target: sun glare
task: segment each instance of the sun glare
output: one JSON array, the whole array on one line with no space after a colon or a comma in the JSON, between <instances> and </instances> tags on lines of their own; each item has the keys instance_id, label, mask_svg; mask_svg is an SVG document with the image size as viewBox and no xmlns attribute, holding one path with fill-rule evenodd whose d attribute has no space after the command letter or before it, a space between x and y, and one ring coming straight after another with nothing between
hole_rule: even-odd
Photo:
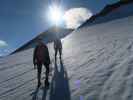
<instances>
[{"instance_id":1,"label":"sun glare","mask_svg":"<svg viewBox=\"0 0 133 100\"><path fill-rule=\"evenodd\" d=\"M61 7L58 7L54 5L55 6L51 6L50 9L50 13L49 11L50 15L49 13L50 17L49 17L52 22L53 23L57 25L61 22L62 16L62 12L60 8Z\"/></svg>"}]
</instances>

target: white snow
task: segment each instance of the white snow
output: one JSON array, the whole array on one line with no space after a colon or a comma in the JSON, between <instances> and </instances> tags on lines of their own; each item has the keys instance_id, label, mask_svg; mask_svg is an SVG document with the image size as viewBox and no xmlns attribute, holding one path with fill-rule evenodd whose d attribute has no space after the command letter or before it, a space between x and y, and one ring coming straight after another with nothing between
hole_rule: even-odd
<instances>
[{"instance_id":1,"label":"white snow","mask_svg":"<svg viewBox=\"0 0 133 100\"><path fill-rule=\"evenodd\" d=\"M51 85L49 89L40 89L36 94L36 87L37 83L36 74L36 70L33 70L32 57L33 49L25 51L12 55L0 59L0 100L35 100L37 94L37 100L133 100L133 16L128 16L128 17L104 23L91 26L87 26L77 30L62 40L63 46L63 59L61 65L59 60L56 67L53 60L54 51L53 53L53 44L48 44L52 61L50 81ZM44 68L43 73L42 84L43 82L45 69Z\"/></svg>"}]
</instances>

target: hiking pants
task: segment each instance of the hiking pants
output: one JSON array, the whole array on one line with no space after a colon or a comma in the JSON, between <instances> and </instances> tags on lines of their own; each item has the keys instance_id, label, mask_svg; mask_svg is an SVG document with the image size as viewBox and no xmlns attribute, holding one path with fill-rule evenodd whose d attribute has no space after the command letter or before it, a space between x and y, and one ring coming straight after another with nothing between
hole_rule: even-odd
<instances>
[{"instance_id":1,"label":"hiking pants","mask_svg":"<svg viewBox=\"0 0 133 100\"><path fill-rule=\"evenodd\" d=\"M46 79L48 82L49 69L49 65L47 65L44 63L38 63L37 66L37 72L38 84L39 86L41 83L41 78L42 66L44 65L46 69L46 74L45 72Z\"/></svg>"}]
</instances>

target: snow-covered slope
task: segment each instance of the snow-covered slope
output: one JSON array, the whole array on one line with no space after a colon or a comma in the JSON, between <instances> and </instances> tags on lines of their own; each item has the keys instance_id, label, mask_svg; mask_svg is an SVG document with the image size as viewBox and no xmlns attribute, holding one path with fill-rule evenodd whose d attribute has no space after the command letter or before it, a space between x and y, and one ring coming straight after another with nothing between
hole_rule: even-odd
<instances>
[{"instance_id":1,"label":"snow-covered slope","mask_svg":"<svg viewBox=\"0 0 133 100\"><path fill-rule=\"evenodd\" d=\"M0 100L133 100L133 16L129 16L124 18L115 20L109 22L81 28L75 31L71 34L62 40L63 46L63 56L61 64L58 60L57 65L54 64L53 56L54 54L52 44L48 44L52 61L51 69L50 78L51 85L49 89L44 89L46 88L40 89L37 93L36 90L37 81L36 76L36 70L33 70L32 57L33 49L14 54L0 59ZM45 68L42 74L43 74L43 79L45 78L44 71L45 73Z\"/></svg>"}]
</instances>

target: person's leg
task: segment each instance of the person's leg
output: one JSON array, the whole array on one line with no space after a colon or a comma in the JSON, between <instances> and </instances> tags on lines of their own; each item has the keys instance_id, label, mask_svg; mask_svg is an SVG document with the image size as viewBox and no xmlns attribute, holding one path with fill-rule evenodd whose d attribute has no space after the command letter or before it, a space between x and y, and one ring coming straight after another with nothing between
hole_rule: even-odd
<instances>
[{"instance_id":1,"label":"person's leg","mask_svg":"<svg viewBox=\"0 0 133 100\"><path fill-rule=\"evenodd\" d=\"M45 65L46 69L46 79L48 79L49 73L49 65Z\"/></svg>"},{"instance_id":2,"label":"person's leg","mask_svg":"<svg viewBox=\"0 0 133 100\"><path fill-rule=\"evenodd\" d=\"M41 74L42 68L42 64L37 64L37 68L38 72L37 72L38 84L38 89L40 87L41 83Z\"/></svg>"},{"instance_id":3,"label":"person's leg","mask_svg":"<svg viewBox=\"0 0 133 100\"><path fill-rule=\"evenodd\" d=\"M57 52L59 50L55 49L55 60L56 62Z\"/></svg>"},{"instance_id":4,"label":"person's leg","mask_svg":"<svg viewBox=\"0 0 133 100\"><path fill-rule=\"evenodd\" d=\"M61 47L59 50L60 58L61 60L62 51Z\"/></svg>"},{"instance_id":5,"label":"person's leg","mask_svg":"<svg viewBox=\"0 0 133 100\"><path fill-rule=\"evenodd\" d=\"M46 65L45 63L46 72L45 76L46 74L45 85L49 85L49 79L48 81L49 77L48 79L49 75L49 65Z\"/></svg>"}]
</instances>

